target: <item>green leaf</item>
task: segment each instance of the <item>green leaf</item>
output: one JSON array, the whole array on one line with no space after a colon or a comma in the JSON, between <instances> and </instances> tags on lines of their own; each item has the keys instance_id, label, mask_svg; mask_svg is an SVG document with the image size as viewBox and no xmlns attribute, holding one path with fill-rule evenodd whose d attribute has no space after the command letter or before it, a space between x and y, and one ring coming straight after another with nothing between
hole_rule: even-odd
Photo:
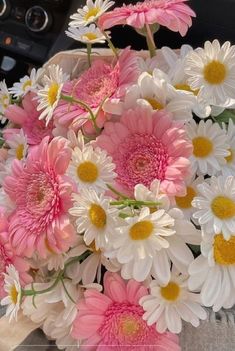
<instances>
[{"instance_id":1,"label":"green leaf","mask_svg":"<svg viewBox=\"0 0 235 351\"><path fill-rule=\"evenodd\" d=\"M213 118L217 121L217 122L221 124L222 123L229 123L229 119L233 119L232 120L235 124L235 110L231 109L223 111L220 115L219 115Z\"/></svg>"}]
</instances>

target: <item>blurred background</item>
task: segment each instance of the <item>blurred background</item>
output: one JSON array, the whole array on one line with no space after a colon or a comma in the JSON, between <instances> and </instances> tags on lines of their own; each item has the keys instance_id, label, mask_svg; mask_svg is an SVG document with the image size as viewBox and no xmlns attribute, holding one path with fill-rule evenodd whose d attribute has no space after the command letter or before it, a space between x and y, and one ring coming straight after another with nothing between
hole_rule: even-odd
<instances>
[{"instance_id":1,"label":"blurred background","mask_svg":"<svg viewBox=\"0 0 235 351\"><path fill-rule=\"evenodd\" d=\"M39 67L50 57L58 51L72 49L79 47L79 43L75 42L67 37L64 32L67 28L70 15L75 12L77 8L83 6L86 1L73 0L0 0L0 80L5 79L9 86L23 76L33 67ZM217 38L222 42L229 40L233 43L235 42L235 33L234 29L235 15L235 0L191 0L187 2L194 10L197 14L197 18L193 20L193 25L190 29L186 37L182 38L178 33L173 33L163 28L156 34L156 43L159 48L163 46L169 46L176 49L186 42L194 47L201 46L207 40L212 40ZM145 48L145 40L129 27L119 27L112 28L112 37L116 46L120 47L124 47L131 44L133 48L138 49ZM121 6L123 1L116 0L117 6ZM124 3L135 3L136 1L131 0Z\"/></svg>"}]
</instances>

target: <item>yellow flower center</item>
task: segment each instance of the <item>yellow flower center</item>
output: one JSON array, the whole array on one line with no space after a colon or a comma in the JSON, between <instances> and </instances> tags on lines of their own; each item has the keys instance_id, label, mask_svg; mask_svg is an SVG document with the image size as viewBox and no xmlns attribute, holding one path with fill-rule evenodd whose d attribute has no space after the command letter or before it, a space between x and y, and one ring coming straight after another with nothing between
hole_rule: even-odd
<instances>
[{"instance_id":1,"label":"yellow flower center","mask_svg":"<svg viewBox=\"0 0 235 351\"><path fill-rule=\"evenodd\" d=\"M176 88L174 89L186 91L193 93L196 97L198 95L199 91L200 90L192 90L190 86L187 84L176 84L174 87Z\"/></svg>"},{"instance_id":2,"label":"yellow flower center","mask_svg":"<svg viewBox=\"0 0 235 351\"><path fill-rule=\"evenodd\" d=\"M204 71L204 77L207 82L213 85L215 85L223 83L226 77L227 73L227 69L225 65L219 61L215 60L213 60L205 66Z\"/></svg>"},{"instance_id":3,"label":"yellow flower center","mask_svg":"<svg viewBox=\"0 0 235 351\"><path fill-rule=\"evenodd\" d=\"M96 34L92 32L89 32L83 35L84 40L85 39L91 41L97 39L97 35Z\"/></svg>"},{"instance_id":4,"label":"yellow flower center","mask_svg":"<svg viewBox=\"0 0 235 351\"><path fill-rule=\"evenodd\" d=\"M151 236L153 232L154 227L151 221L141 221L136 223L130 228L129 233L129 234L132 240L144 240Z\"/></svg>"},{"instance_id":5,"label":"yellow flower center","mask_svg":"<svg viewBox=\"0 0 235 351\"><path fill-rule=\"evenodd\" d=\"M229 219L235 216L235 204L233 200L227 197L221 196L217 196L219 197L214 198L211 204L211 208L215 216L222 220Z\"/></svg>"},{"instance_id":6,"label":"yellow flower center","mask_svg":"<svg viewBox=\"0 0 235 351\"><path fill-rule=\"evenodd\" d=\"M234 155L233 152L233 150L231 149L228 150L230 153L231 154L226 157L225 156L225 160L228 162L226 163L232 163Z\"/></svg>"},{"instance_id":7,"label":"yellow flower center","mask_svg":"<svg viewBox=\"0 0 235 351\"><path fill-rule=\"evenodd\" d=\"M52 83L48 91L48 102L50 106L53 106L57 99L57 97L59 89L59 85L56 83Z\"/></svg>"},{"instance_id":8,"label":"yellow flower center","mask_svg":"<svg viewBox=\"0 0 235 351\"><path fill-rule=\"evenodd\" d=\"M9 103L9 97L7 95L3 95L1 98L1 103L4 109L6 109L8 107Z\"/></svg>"},{"instance_id":9,"label":"yellow flower center","mask_svg":"<svg viewBox=\"0 0 235 351\"><path fill-rule=\"evenodd\" d=\"M137 335L137 334L139 331L140 326L138 322L134 317L130 316L123 316L120 321L119 328L119 329L124 336L128 337Z\"/></svg>"},{"instance_id":10,"label":"yellow flower center","mask_svg":"<svg viewBox=\"0 0 235 351\"><path fill-rule=\"evenodd\" d=\"M174 282L170 282L166 287L162 287L161 290L161 294L163 298L169 301L176 301L179 296L180 292L180 288L179 285Z\"/></svg>"},{"instance_id":11,"label":"yellow flower center","mask_svg":"<svg viewBox=\"0 0 235 351\"><path fill-rule=\"evenodd\" d=\"M95 240L88 246L90 250L96 253L101 253L101 250L96 248Z\"/></svg>"},{"instance_id":12,"label":"yellow flower center","mask_svg":"<svg viewBox=\"0 0 235 351\"><path fill-rule=\"evenodd\" d=\"M165 106L162 103L155 99L151 98L146 98L145 100L152 106L153 110L160 110L164 109Z\"/></svg>"},{"instance_id":13,"label":"yellow flower center","mask_svg":"<svg viewBox=\"0 0 235 351\"><path fill-rule=\"evenodd\" d=\"M11 287L10 293L10 297L14 305L16 305L18 300L18 292L15 285Z\"/></svg>"},{"instance_id":14,"label":"yellow flower center","mask_svg":"<svg viewBox=\"0 0 235 351\"><path fill-rule=\"evenodd\" d=\"M100 8L99 7L95 7L90 9L89 10L85 16L84 17L84 18L87 22L91 17L96 17L99 12L100 12Z\"/></svg>"},{"instance_id":15,"label":"yellow flower center","mask_svg":"<svg viewBox=\"0 0 235 351\"><path fill-rule=\"evenodd\" d=\"M224 238L222 234L219 234L215 236L214 243L214 256L215 262L221 265L230 265L235 264L235 236L232 236L227 242Z\"/></svg>"},{"instance_id":16,"label":"yellow flower center","mask_svg":"<svg viewBox=\"0 0 235 351\"><path fill-rule=\"evenodd\" d=\"M213 145L211 141L208 138L204 137L197 137L192 140L193 146L193 153L195 157L204 158L211 154L211 153L213 150Z\"/></svg>"},{"instance_id":17,"label":"yellow flower center","mask_svg":"<svg viewBox=\"0 0 235 351\"><path fill-rule=\"evenodd\" d=\"M106 218L107 220L106 213L103 208L99 205L95 204L92 204L89 210L89 216L92 224L98 228L101 229L105 227L106 223Z\"/></svg>"},{"instance_id":18,"label":"yellow flower center","mask_svg":"<svg viewBox=\"0 0 235 351\"><path fill-rule=\"evenodd\" d=\"M24 146L25 145L21 144L16 148L16 157L18 160L22 160L24 155Z\"/></svg>"},{"instance_id":19,"label":"yellow flower center","mask_svg":"<svg viewBox=\"0 0 235 351\"><path fill-rule=\"evenodd\" d=\"M191 204L193 200L196 195L196 194L195 190L191 187L187 187L187 194L183 197L177 197L175 198L177 206L181 208L186 209L191 208L192 206Z\"/></svg>"},{"instance_id":20,"label":"yellow flower center","mask_svg":"<svg viewBox=\"0 0 235 351\"><path fill-rule=\"evenodd\" d=\"M30 88L32 84L31 80L27 80L23 85L22 90L25 91L26 91L26 90L29 86Z\"/></svg>"},{"instance_id":21,"label":"yellow flower center","mask_svg":"<svg viewBox=\"0 0 235 351\"><path fill-rule=\"evenodd\" d=\"M80 180L87 183L92 183L96 181L98 177L98 170L97 166L93 163L89 161L86 161L82 163L77 167L77 175Z\"/></svg>"}]
</instances>

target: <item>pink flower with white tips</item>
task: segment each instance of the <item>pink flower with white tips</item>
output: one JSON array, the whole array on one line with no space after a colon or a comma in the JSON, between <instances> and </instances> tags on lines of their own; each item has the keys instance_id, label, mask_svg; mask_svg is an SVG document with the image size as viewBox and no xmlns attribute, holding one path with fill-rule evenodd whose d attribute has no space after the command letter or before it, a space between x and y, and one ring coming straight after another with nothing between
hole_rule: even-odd
<instances>
[{"instance_id":1,"label":"pink flower with white tips","mask_svg":"<svg viewBox=\"0 0 235 351\"><path fill-rule=\"evenodd\" d=\"M71 194L73 190L72 184L65 174L71 158L71 150L68 146L66 139L58 137L53 139L49 144L49 137L43 139L40 145L32 150L24 163L17 160L13 161L12 166L12 173L4 179L4 189L16 206L16 208L10 218L9 233L11 245L19 256L23 254L30 257L36 250L43 259L50 252L59 253L67 251L74 241L75 231L73 226L70 221L67 211L71 206Z\"/></svg>"}]
</instances>

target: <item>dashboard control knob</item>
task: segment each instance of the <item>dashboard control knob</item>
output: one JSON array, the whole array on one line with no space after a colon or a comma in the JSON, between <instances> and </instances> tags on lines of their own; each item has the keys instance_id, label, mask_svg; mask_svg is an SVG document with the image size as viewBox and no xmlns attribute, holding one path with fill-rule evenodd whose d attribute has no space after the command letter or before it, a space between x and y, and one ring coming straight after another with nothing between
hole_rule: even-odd
<instances>
[{"instance_id":1,"label":"dashboard control knob","mask_svg":"<svg viewBox=\"0 0 235 351\"><path fill-rule=\"evenodd\" d=\"M4 19L9 16L11 8L10 4L8 0L0 0L0 20Z\"/></svg>"},{"instance_id":2,"label":"dashboard control knob","mask_svg":"<svg viewBox=\"0 0 235 351\"><path fill-rule=\"evenodd\" d=\"M33 32L37 33L44 32L50 29L50 28L52 24L52 17L50 13L42 7L40 6L33 6L27 10L25 17L25 22L28 29Z\"/></svg>"}]
</instances>

